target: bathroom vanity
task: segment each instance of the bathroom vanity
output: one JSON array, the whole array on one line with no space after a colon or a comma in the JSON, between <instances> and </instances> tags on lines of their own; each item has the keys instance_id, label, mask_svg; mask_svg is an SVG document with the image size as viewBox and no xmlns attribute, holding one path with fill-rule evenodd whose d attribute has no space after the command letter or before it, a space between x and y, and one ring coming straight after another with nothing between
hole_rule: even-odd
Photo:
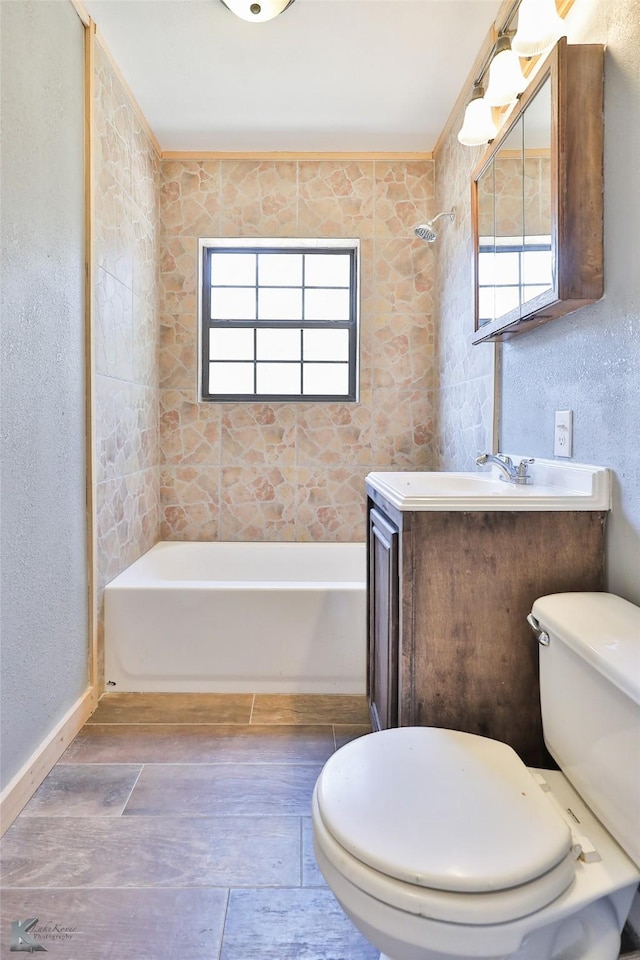
<instances>
[{"instance_id":1,"label":"bathroom vanity","mask_svg":"<svg viewBox=\"0 0 640 960\"><path fill-rule=\"evenodd\" d=\"M535 599L555 592L603 590L604 522L610 499L608 471L572 464L566 467L555 461L536 461L532 469L533 485L517 487L490 474L404 473L371 473L367 478L368 538L368 693L374 729L411 725L445 727L479 734L509 743L529 766L548 763L542 737L538 677L538 646L525 620Z\"/></svg>"}]
</instances>

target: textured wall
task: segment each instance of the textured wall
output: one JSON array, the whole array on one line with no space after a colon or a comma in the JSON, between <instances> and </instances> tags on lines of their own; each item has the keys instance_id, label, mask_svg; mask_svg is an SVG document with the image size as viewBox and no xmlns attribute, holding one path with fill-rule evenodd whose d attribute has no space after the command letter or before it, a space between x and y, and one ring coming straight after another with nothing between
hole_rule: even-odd
<instances>
[{"instance_id":1,"label":"textured wall","mask_svg":"<svg viewBox=\"0 0 640 960\"><path fill-rule=\"evenodd\" d=\"M157 542L159 529L158 358L159 329L157 307L158 221L158 160L106 55L97 43L95 61L95 125L94 129L95 227L95 415L98 594L100 625L102 621L102 594L103 586Z\"/></svg>"},{"instance_id":2,"label":"textured wall","mask_svg":"<svg viewBox=\"0 0 640 960\"><path fill-rule=\"evenodd\" d=\"M338 162L328 161L274 162L231 161L197 162L164 161L162 167L161 459L162 539L358 541L364 539L364 476L372 469L431 467L434 462L434 398L438 378L434 362L433 247L415 239L413 227L433 214L433 163ZM361 237L362 261L360 400L359 404L231 403L196 404L197 334L197 238L214 236Z\"/></svg>"},{"instance_id":3,"label":"textured wall","mask_svg":"<svg viewBox=\"0 0 640 960\"><path fill-rule=\"evenodd\" d=\"M2 491L1 554L2 576L1 766L0 787L4 787L88 686L88 646L84 384L84 132L83 27L69 2L0 3L2 72L1 248L2 252Z\"/></svg>"},{"instance_id":4,"label":"textured wall","mask_svg":"<svg viewBox=\"0 0 640 960\"><path fill-rule=\"evenodd\" d=\"M501 447L541 457L553 457L554 410L574 409L574 460L611 466L615 474L614 506L608 521L608 589L640 604L640 279L637 226L640 221L640 181L638 174L640 151L640 24L638 0L619 0L615 3L598 3L593 0L577 0L568 20L570 41L606 43L605 92L605 296L602 301L505 343L503 353Z\"/></svg>"}]
</instances>

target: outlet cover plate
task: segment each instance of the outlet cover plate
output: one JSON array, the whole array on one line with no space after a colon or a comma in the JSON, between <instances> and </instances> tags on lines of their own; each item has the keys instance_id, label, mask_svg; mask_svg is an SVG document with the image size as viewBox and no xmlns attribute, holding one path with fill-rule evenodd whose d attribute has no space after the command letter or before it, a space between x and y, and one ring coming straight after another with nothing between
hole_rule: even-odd
<instances>
[{"instance_id":1,"label":"outlet cover plate","mask_svg":"<svg viewBox=\"0 0 640 960\"><path fill-rule=\"evenodd\" d=\"M573 413L571 410L555 411L554 452L554 456L559 457L568 458L572 458L573 434Z\"/></svg>"}]
</instances>

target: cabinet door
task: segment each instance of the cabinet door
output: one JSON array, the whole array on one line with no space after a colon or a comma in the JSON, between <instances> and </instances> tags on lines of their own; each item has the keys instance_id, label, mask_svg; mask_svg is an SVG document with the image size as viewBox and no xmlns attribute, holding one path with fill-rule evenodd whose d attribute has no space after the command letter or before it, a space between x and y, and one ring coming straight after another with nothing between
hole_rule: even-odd
<instances>
[{"instance_id":1,"label":"cabinet door","mask_svg":"<svg viewBox=\"0 0 640 960\"><path fill-rule=\"evenodd\" d=\"M399 628L398 529L382 514L374 508L370 510L369 537L369 692L373 727L378 730L398 726L398 668Z\"/></svg>"}]
</instances>

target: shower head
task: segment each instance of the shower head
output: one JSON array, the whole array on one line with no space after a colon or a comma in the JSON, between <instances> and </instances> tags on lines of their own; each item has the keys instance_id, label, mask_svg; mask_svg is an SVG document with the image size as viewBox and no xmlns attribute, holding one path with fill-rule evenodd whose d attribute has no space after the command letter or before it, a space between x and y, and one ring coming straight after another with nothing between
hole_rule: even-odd
<instances>
[{"instance_id":1,"label":"shower head","mask_svg":"<svg viewBox=\"0 0 640 960\"><path fill-rule=\"evenodd\" d=\"M453 221L455 218L455 206L450 211L440 213L431 220L423 224L416 226L415 231L416 236L425 241L431 243L437 239L437 233L433 228L433 224L442 217L448 217Z\"/></svg>"}]
</instances>

